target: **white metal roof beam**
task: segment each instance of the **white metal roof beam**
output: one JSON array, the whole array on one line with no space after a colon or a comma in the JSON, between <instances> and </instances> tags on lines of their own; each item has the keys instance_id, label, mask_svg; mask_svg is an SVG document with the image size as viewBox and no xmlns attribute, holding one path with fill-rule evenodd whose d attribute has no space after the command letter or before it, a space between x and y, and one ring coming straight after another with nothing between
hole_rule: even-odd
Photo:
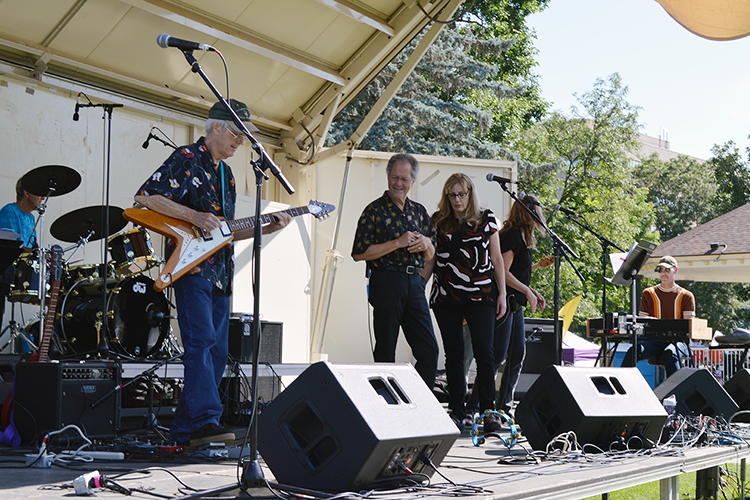
<instances>
[{"instance_id":1,"label":"white metal roof beam","mask_svg":"<svg viewBox=\"0 0 750 500\"><path fill-rule=\"evenodd\" d=\"M346 80L337 69L300 51L249 31L237 25L229 23L222 19L183 3L173 0L119 0L141 10L190 28L212 37L226 42L323 79L343 86Z\"/></svg>"},{"instance_id":2,"label":"white metal roof beam","mask_svg":"<svg viewBox=\"0 0 750 500\"><path fill-rule=\"evenodd\" d=\"M377 30L390 36L394 36L395 30L387 23L385 19L369 13L361 6L346 0L315 0L318 2L356 21L369 26Z\"/></svg>"},{"instance_id":3,"label":"white metal roof beam","mask_svg":"<svg viewBox=\"0 0 750 500\"><path fill-rule=\"evenodd\" d=\"M359 144L362 139L371 128L419 62L445 25L441 23L433 23L429 30L409 57L404 63L396 75L354 132L348 141L342 142L318 155L315 161L320 161L325 158L332 156ZM439 19L443 20L451 18L459 8L464 0L450 0L447 5L438 7L441 9Z\"/></svg>"}]
</instances>

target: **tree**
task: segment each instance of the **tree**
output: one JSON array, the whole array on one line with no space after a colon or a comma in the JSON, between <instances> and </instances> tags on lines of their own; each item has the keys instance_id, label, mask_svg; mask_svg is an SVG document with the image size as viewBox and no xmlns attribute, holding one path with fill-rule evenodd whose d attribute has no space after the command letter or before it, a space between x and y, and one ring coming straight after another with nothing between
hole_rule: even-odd
<instances>
[{"instance_id":1,"label":"tree","mask_svg":"<svg viewBox=\"0 0 750 500\"><path fill-rule=\"evenodd\" d=\"M592 90L577 97L579 105L573 109L571 117L557 111L539 124L516 136L510 146L529 162L518 172L525 191L534 191L546 205L560 204L583 215L582 219L573 218L627 250L633 242L643 238L656 239L650 232L654 211L646 201L646 191L633 183L631 162L627 152L638 150L638 108L627 102L627 88L617 73L605 79L597 79ZM585 285L581 284L569 265L561 265L561 304L582 291L586 294L578 309L579 317L601 316L602 264L602 246L599 240L580 225L558 215L554 224L555 231L581 257L573 262L584 277ZM609 303L608 312L629 310L629 294L625 288L608 285ZM534 283L548 300L552 298L554 279L552 273L539 271L534 274ZM541 242L539 251L543 255L552 251L547 238ZM552 316L551 311L545 311L545 316ZM534 165L547 165L543 169Z\"/></svg>"},{"instance_id":2,"label":"tree","mask_svg":"<svg viewBox=\"0 0 750 500\"><path fill-rule=\"evenodd\" d=\"M715 179L713 165L709 162L704 163L686 156L682 156L666 161L659 160L655 153L635 167L635 180L638 185L648 191L647 200L653 205L655 212L655 228L659 235L661 241L667 241L713 218L716 212L714 198L717 192L717 184Z\"/></svg>"},{"instance_id":3,"label":"tree","mask_svg":"<svg viewBox=\"0 0 750 500\"><path fill-rule=\"evenodd\" d=\"M732 140L722 145L715 145L712 149L713 156L708 162L714 171L718 188L715 195L714 203L716 216L723 214L744 205L750 201L750 165L742 159L736 145ZM747 152L750 158L750 147Z\"/></svg>"},{"instance_id":4,"label":"tree","mask_svg":"<svg viewBox=\"0 0 750 500\"><path fill-rule=\"evenodd\" d=\"M360 143L361 149L479 158L514 157L513 153L502 146L497 140L510 130L521 128L545 111L547 104L541 99L533 69L533 33L525 25L526 16L545 7L548 0L529 0L517 2L479 0L462 22L447 26L373 126ZM372 107L422 37L418 37L397 56L334 120L328 140L329 145L348 139Z\"/></svg>"}]
</instances>

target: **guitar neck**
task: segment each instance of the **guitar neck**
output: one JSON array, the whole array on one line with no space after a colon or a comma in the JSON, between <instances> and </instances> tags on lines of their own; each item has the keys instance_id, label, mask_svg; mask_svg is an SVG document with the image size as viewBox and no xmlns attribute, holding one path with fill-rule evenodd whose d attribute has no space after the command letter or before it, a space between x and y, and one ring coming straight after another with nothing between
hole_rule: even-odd
<instances>
[{"instance_id":1,"label":"guitar neck","mask_svg":"<svg viewBox=\"0 0 750 500\"><path fill-rule=\"evenodd\" d=\"M261 225L271 223L276 220L274 216L275 214L286 213L294 217L310 213L309 209L306 205L302 207L296 207L281 211L267 214L260 215ZM243 230L254 228L256 223L256 217L248 217L244 218L228 221L226 221L229 228L233 233Z\"/></svg>"},{"instance_id":2,"label":"guitar neck","mask_svg":"<svg viewBox=\"0 0 750 500\"><path fill-rule=\"evenodd\" d=\"M55 280L52 285L50 299L49 299L47 312L44 321L44 327L38 350L38 362L47 362L49 358L49 347L57 306L60 282L59 280Z\"/></svg>"}]
</instances>

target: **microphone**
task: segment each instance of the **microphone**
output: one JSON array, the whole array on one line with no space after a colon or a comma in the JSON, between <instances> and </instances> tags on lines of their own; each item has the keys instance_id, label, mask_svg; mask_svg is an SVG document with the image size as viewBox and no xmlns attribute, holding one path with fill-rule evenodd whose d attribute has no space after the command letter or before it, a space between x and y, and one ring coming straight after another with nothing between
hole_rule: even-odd
<instances>
[{"instance_id":1,"label":"microphone","mask_svg":"<svg viewBox=\"0 0 750 500\"><path fill-rule=\"evenodd\" d=\"M518 181L516 181L489 173L488 175L487 173L486 179L490 182L494 181L500 183L514 183L518 184Z\"/></svg>"},{"instance_id":2,"label":"microphone","mask_svg":"<svg viewBox=\"0 0 750 500\"><path fill-rule=\"evenodd\" d=\"M556 206L555 204L555 210L559 210L565 214L572 217L583 217L582 215L574 211L557 204Z\"/></svg>"},{"instance_id":3,"label":"microphone","mask_svg":"<svg viewBox=\"0 0 750 500\"><path fill-rule=\"evenodd\" d=\"M184 51L191 51L195 50L212 51L217 52L215 48L209 45L179 39L172 37L166 33L163 33L157 36L157 44L163 48L174 47Z\"/></svg>"},{"instance_id":4,"label":"microphone","mask_svg":"<svg viewBox=\"0 0 750 500\"><path fill-rule=\"evenodd\" d=\"M155 138L156 137L152 134L150 132L147 138L142 145L142 146L143 149L147 149L149 145L149 141L153 138Z\"/></svg>"},{"instance_id":5,"label":"microphone","mask_svg":"<svg viewBox=\"0 0 750 500\"><path fill-rule=\"evenodd\" d=\"M524 192L520 191L517 196L519 200L523 200L527 202L528 204L538 206L545 210L551 210L538 201L528 195Z\"/></svg>"},{"instance_id":6,"label":"microphone","mask_svg":"<svg viewBox=\"0 0 750 500\"><path fill-rule=\"evenodd\" d=\"M79 121L80 98L81 93L78 93L75 109L73 116L73 121Z\"/></svg>"}]
</instances>

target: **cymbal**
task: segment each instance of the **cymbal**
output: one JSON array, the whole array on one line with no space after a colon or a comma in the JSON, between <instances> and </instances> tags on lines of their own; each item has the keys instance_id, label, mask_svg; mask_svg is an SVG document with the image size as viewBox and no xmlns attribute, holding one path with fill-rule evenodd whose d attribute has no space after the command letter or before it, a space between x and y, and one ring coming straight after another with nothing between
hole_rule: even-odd
<instances>
[{"instance_id":1,"label":"cymbal","mask_svg":"<svg viewBox=\"0 0 750 500\"><path fill-rule=\"evenodd\" d=\"M39 196L46 196L49 191L50 196L58 196L66 194L76 189L81 184L81 176L77 171L69 167L61 165L49 165L38 167L26 173L22 179L22 185L23 189L32 194Z\"/></svg>"},{"instance_id":2,"label":"cymbal","mask_svg":"<svg viewBox=\"0 0 750 500\"><path fill-rule=\"evenodd\" d=\"M104 211L106 207L102 206L92 206L75 210L60 217L53 223L50 229L50 234L60 241L76 243L80 238L84 238L89 234L89 230L94 232L89 241L94 241L111 235L120 231L126 226L127 222L122 215L124 209L113 206L109 206L109 234L104 235Z\"/></svg>"}]
</instances>

